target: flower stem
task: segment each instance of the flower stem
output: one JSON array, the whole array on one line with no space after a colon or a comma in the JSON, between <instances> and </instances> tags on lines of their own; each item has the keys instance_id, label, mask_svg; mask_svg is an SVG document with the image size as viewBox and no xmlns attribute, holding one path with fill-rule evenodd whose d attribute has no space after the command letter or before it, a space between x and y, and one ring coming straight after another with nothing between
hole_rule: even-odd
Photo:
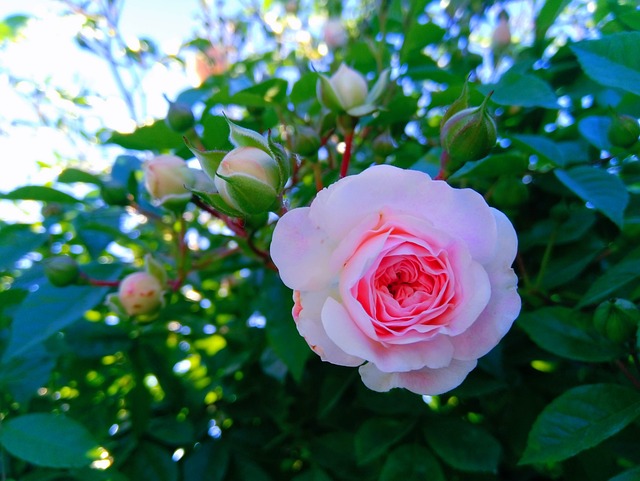
<instances>
[{"instance_id":1,"label":"flower stem","mask_svg":"<svg viewBox=\"0 0 640 481\"><path fill-rule=\"evenodd\" d=\"M345 134L345 151L343 155L340 172L340 178L344 178L347 174L351 157L352 152L352 148L354 133L352 129Z\"/></svg>"},{"instance_id":2,"label":"flower stem","mask_svg":"<svg viewBox=\"0 0 640 481\"><path fill-rule=\"evenodd\" d=\"M559 230L559 226L560 225L556 224L548 240L542 259L540 264L540 268L534 284L534 289L539 289L542 282L548 266Z\"/></svg>"},{"instance_id":3,"label":"flower stem","mask_svg":"<svg viewBox=\"0 0 640 481\"><path fill-rule=\"evenodd\" d=\"M323 183L322 176L321 166L319 162L317 162L313 164L313 167L315 183L315 184L317 192L321 191L324 187Z\"/></svg>"},{"instance_id":4,"label":"flower stem","mask_svg":"<svg viewBox=\"0 0 640 481\"><path fill-rule=\"evenodd\" d=\"M640 390L640 381L636 377L632 375L622 361L616 359L615 363L618 368L627 379L634 385L634 387Z\"/></svg>"}]
</instances>

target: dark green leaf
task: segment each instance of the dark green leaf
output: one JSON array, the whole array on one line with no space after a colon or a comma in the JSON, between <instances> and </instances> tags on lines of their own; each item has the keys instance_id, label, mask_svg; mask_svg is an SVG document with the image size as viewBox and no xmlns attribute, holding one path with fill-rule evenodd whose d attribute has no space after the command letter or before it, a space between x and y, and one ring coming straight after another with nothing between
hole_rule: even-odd
<instances>
[{"instance_id":1,"label":"dark green leaf","mask_svg":"<svg viewBox=\"0 0 640 481\"><path fill-rule=\"evenodd\" d=\"M553 24L564 9L570 2L570 0L548 0L543 3L535 22L536 38L540 40L544 38L547 31Z\"/></svg>"},{"instance_id":2,"label":"dark green leaf","mask_svg":"<svg viewBox=\"0 0 640 481\"><path fill-rule=\"evenodd\" d=\"M621 356L620 347L601 336L591 326L591 318L581 312L562 307L548 307L521 314L517 321L517 325L524 329L534 342L542 348L559 356L574 360L592 362L601 362L613 360Z\"/></svg>"},{"instance_id":3,"label":"dark green leaf","mask_svg":"<svg viewBox=\"0 0 640 481\"><path fill-rule=\"evenodd\" d=\"M463 167L450 176L451 181L466 178L471 178L484 177L495 178L507 174L522 175L527 169L529 163L527 158L521 155L507 154L493 154L481 160L465 163Z\"/></svg>"},{"instance_id":4,"label":"dark green leaf","mask_svg":"<svg viewBox=\"0 0 640 481\"><path fill-rule=\"evenodd\" d=\"M578 129L582 136L593 146L601 150L607 150L612 147L608 139L607 133L612 120L605 116L590 116L582 119L578 122Z\"/></svg>"},{"instance_id":5,"label":"dark green leaf","mask_svg":"<svg viewBox=\"0 0 640 481\"><path fill-rule=\"evenodd\" d=\"M430 451L422 446L414 444L405 444L393 450L386 460L380 475L379 481L447 481L439 463Z\"/></svg>"},{"instance_id":6,"label":"dark green leaf","mask_svg":"<svg viewBox=\"0 0 640 481\"><path fill-rule=\"evenodd\" d=\"M41 413L32 413L13 418L3 422L0 432L0 442L8 452L17 457L35 465L41 466L63 468L87 466L96 457L98 444L84 426L70 418L60 415Z\"/></svg>"},{"instance_id":7,"label":"dark green leaf","mask_svg":"<svg viewBox=\"0 0 640 481\"><path fill-rule=\"evenodd\" d=\"M137 129L133 133L124 134L114 131L106 141L106 143L113 143L125 148L135 150L150 150L155 152L164 150L180 148L183 144L182 135L170 129L167 125L163 118L154 122L153 124L144 126Z\"/></svg>"},{"instance_id":8,"label":"dark green leaf","mask_svg":"<svg viewBox=\"0 0 640 481\"><path fill-rule=\"evenodd\" d=\"M497 84L483 86L481 90L486 94L493 89L494 93L491 100L500 105L531 107L541 107L550 109L554 109L558 108L556 95L547 82L534 75L521 73L514 71L508 71L500 80Z\"/></svg>"},{"instance_id":9,"label":"dark green leaf","mask_svg":"<svg viewBox=\"0 0 640 481\"><path fill-rule=\"evenodd\" d=\"M323 470L317 467L314 467L295 477L292 481L332 481L332 478L327 475Z\"/></svg>"},{"instance_id":10,"label":"dark green leaf","mask_svg":"<svg viewBox=\"0 0 640 481\"><path fill-rule=\"evenodd\" d=\"M594 446L618 432L640 415L640 394L629 388L614 384L596 384L576 387L564 393L549 404L536 420L529 434L527 447L519 464L545 463L563 460Z\"/></svg>"},{"instance_id":11,"label":"dark green leaf","mask_svg":"<svg viewBox=\"0 0 640 481\"><path fill-rule=\"evenodd\" d=\"M623 213L629 201L629 195L623 182L616 176L605 171L592 167L581 166L566 170L557 169L553 172L562 183L579 197L600 211L620 227L623 221Z\"/></svg>"},{"instance_id":12,"label":"dark green leaf","mask_svg":"<svg viewBox=\"0 0 640 481\"><path fill-rule=\"evenodd\" d=\"M184 468L184 481L222 481L226 476L230 459L229 450L226 445L220 442L210 440L203 443L199 446L185 459Z\"/></svg>"},{"instance_id":13,"label":"dark green leaf","mask_svg":"<svg viewBox=\"0 0 640 481\"><path fill-rule=\"evenodd\" d=\"M412 428L412 423L404 420L385 418L374 418L366 421L357 431L355 437L355 454L359 464L365 464L377 458L385 453L388 449L405 435Z\"/></svg>"},{"instance_id":14,"label":"dark green leaf","mask_svg":"<svg viewBox=\"0 0 640 481\"><path fill-rule=\"evenodd\" d=\"M524 134L519 134L512 137L514 144L538 156L543 160L550 164L562 167L567 163L563 156L563 153L555 142L543 136Z\"/></svg>"},{"instance_id":15,"label":"dark green leaf","mask_svg":"<svg viewBox=\"0 0 640 481\"><path fill-rule=\"evenodd\" d=\"M615 294L620 289L640 277L640 249L636 249L630 253L621 261L609 269L593 283L578 305L580 307L597 303Z\"/></svg>"},{"instance_id":16,"label":"dark green leaf","mask_svg":"<svg viewBox=\"0 0 640 481\"><path fill-rule=\"evenodd\" d=\"M98 185L102 185L102 180L97 176L86 172L79 169L71 168L67 168L59 175L57 181L63 183L71 183L80 182L93 184Z\"/></svg>"},{"instance_id":17,"label":"dark green leaf","mask_svg":"<svg viewBox=\"0 0 640 481\"><path fill-rule=\"evenodd\" d=\"M11 200L31 200L47 202L53 202L70 204L82 202L81 201L68 194L54 189L50 187L42 186L23 186L5 194L0 194L0 198Z\"/></svg>"},{"instance_id":18,"label":"dark green leaf","mask_svg":"<svg viewBox=\"0 0 640 481\"><path fill-rule=\"evenodd\" d=\"M179 477L178 466L172 459L170 452L156 445L149 442L142 442L129 458L127 464L123 467L123 471L128 475L130 480L178 481Z\"/></svg>"},{"instance_id":19,"label":"dark green leaf","mask_svg":"<svg viewBox=\"0 0 640 481\"><path fill-rule=\"evenodd\" d=\"M501 447L499 443L494 437L481 427L455 418L430 418L423 429L426 440L435 453L451 466L461 471L478 472L488 472L497 473L501 452Z\"/></svg>"},{"instance_id":20,"label":"dark green leaf","mask_svg":"<svg viewBox=\"0 0 640 481\"><path fill-rule=\"evenodd\" d=\"M609 481L637 481L640 477L640 467L637 467L626 471L614 477L609 479Z\"/></svg>"},{"instance_id":21,"label":"dark green leaf","mask_svg":"<svg viewBox=\"0 0 640 481\"><path fill-rule=\"evenodd\" d=\"M43 282L39 287L37 291L29 295L22 305L17 309L13 320L11 334L3 358L4 363L22 355L54 334L82 318L86 311L94 307L103 300L109 288L71 286L63 288L57 288Z\"/></svg>"},{"instance_id":22,"label":"dark green leaf","mask_svg":"<svg viewBox=\"0 0 640 481\"><path fill-rule=\"evenodd\" d=\"M30 398L36 394L37 389L46 384L55 365L55 360L42 346L38 346L31 349L28 357L19 357L0 364L0 392L4 391L9 392L18 403L26 403Z\"/></svg>"},{"instance_id":23,"label":"dark green leaf","mask_svg":"<svg viewBox=\"0 0 640 481\"><path fill-rule=\"evenodd\" d=\"M595 40L586 40L573 45L571 47L586 74L597 82L603 85L620 89L640 95L640 57L637 53L637 47L640 42L640 32L620 32Z\"/></svg>"}]
</instances>

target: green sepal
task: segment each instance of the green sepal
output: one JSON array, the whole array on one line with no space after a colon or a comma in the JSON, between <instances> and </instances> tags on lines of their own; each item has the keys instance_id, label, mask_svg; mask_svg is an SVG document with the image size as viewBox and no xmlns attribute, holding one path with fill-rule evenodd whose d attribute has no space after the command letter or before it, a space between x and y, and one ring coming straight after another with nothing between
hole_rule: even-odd
<instances>
[{"instance_id":1,"label":"green sepal","mask_svg":"<svg viewBox=\"0 0 640 481\"><path fill-rule=\"evenodd\" d=\"M236 174L231 177L218 176L227 182L229 192L244 214L249 215L256 214L267 211L274 203L278 196L278 192L272 187L264 183L257 181L252 177L247 176L240 174Z\"/></svg>"},{"instance_id":2,"label":"green sepal","mask_svg":"<svg viewBox=\"0 0 640 481\"><path fill-rule=\"evenodd\" d=\"M344 110L343 106L328 77L322 74L318 74L319 78L316 87L316 92L320 103L332 111L337 112L343 112Z\"/></svg>"},{"instance_id":3,"label":"green sepal","mask_svg":"<svg viewBox=\"0 0 640 481\"><path fill-rule=\"evenodd\" d=\"M460 95L450 106L444 114L441 120L440 125L441 129L447 121L455 114L465 109L469 108L469 86L468 88L469 79L467 78L464 84Z\"/></svg>"},{"instance_id":4,"label":"green sepal","mask_svg":"<svg viewBox=\"0 0 640 481\"><path fill-rule=\"evenodd\" d=\"M194 147L186 137L182 138L189 149L195 156L198 160L203 171L212 179L214 179L219 165L227 152L217 150L203 151Z\"/></svg>"},{"instance_id":5,"label":"green sepal","mask_svg":"<svg viewBox=\"0 0 640 481\"><path fill-rule=\"evenodd\" d=\"M376 105L384 93L387 89L389 84L390 74L390 69L385 69L380 75L372 88L368 93L364 105L369 104L373 106Z\"/></svg>"},{"instance_id":6,"label":"green sepal","mask_svg":"<svg viewBox=\"0 0 640 481\"><path fill-rule=\"evenodd\" d=\"M119 317L129 317L129 316L121 303L118 293L111 293L106 296L105 301L105 305Z\"/></svg>"},{"instance_id":7,"label":"green sepal","mask_svg":"<svg viewBox=\"0 0 640 481\"><path fill-rule=\"evenodd\" d=\"M258 133L252 130L239 126L228 119L225 114L225 119L229 126L230 130L229 139L235 147L255 147L263 151L271 156L273 155L265 138Z\"/></svg>"},{"instance_id":8,"label":"green sepal","mask_svg":"<svg viewBox=\"0 0 640 481\"><path fill-rule=\"evenodd\" d=\"M226 215L233 217L238 217L243 218L247 216L245 214L229 206L220 195L221 194L215 193L205 192L196 190L192 190L192 193L197 196L207 204L211 206L216 210Z\"/></svg>"},{"instance_id":9,"label":"green sepal","mask_svg":"<svg viewBox=\"0 0 640 481\"><path fill-rule=\"evenodd\" d=\"M168 276L166 271L164 267L148 253L145 255L144 260L145 268L146 272L155 277L160 283L163 289L167 287Z\"/></svg>"},{"instance_id":10,"label":"green sepal","mask_svg":"<svg viewBox=\"0 0 640 481\"><path fill-rule=\"evenodd\" d=\"M273 141L269 135L268 140L268 145L277 164L279 172L279 183L277 189L278 193L283 189L289 178L291 173L291 157L281 145Z\"/></svg>"},{"instance_id":11,"label":"green sepal","mask_svg":"<svg viewBox=\"0 0 640 481\"><path fill-rule=\"evenodd\" d=\"M359 105L348 110L347 111L348 114L353 117L361 117L372 113L378 110L378 106L368 103L364 103L366 104Z\"/></svg>"}]
</instances>

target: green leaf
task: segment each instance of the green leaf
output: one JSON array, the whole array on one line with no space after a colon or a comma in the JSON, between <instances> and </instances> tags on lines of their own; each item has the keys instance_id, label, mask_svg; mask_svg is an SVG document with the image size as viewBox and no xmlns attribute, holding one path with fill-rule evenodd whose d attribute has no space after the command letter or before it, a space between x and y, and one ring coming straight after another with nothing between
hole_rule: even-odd
<instances>
[{"instance_id":1,"label":"green leaf","mask_svg":"<svg viewBox=\"0 0 640 481\"><path fill-rule=\"evenodd\" d=\"M315 72L310 72L301 76L299 80L293 85L289 98L293 104L297 106L307 101L314 101L317 97L316 90L319 74Z\"/></svg>"},{"instance_id":2,"label":"green leaf","mask_svg":"<svg viewBox=\"0 0 640 481\"><path fill-rule=\"evenodd\" d=\"M562 183L579 197L593 206L620 227L622 226L624 211L629 201L629 194L623 182L616 176L605 171L592 167L581 166L566 170L557 169L553 172Z\"/></svg>"},{"instance_id":3,"label":"green leaf","mask_svg":"<svg viewBox=\"0 0 640 481\"><path fill-rule=\"evenodd\" d=\"M227 473L230 459L229 450L226 445L218 441L206 441L194 448L193 452L186 457L184 464L184 481L222 481L225 477Z\"/></svg>"},{"instance_id":4,"label":"green leaf","mask_svg":"<svg viewBox=\"0 0 640 481\"><path fill-rule=\"evenodd\" d=\"M489 84L479 89L485 93L487 93L493 89L494 93L491 100L497 104L501 105L531 107L541 107L551 109L557 109L558 107L556 95L548 83L534 75L521 73L511 70L504 74L497 84Z\"/></svg>"},{"instance_id":5,"label":"green leaf","mask_svg":"<svg viewBox=\"0 0 640 481\"><path fill-rule=\"evenodd\" d=\"M26 254L39 248L47 239L47 235L39 233L33 232L32 226L25 224L13 224L11 225L2 225L0 232L0 270L8 269L12 268L14 264Z\"/></svg>"},{"instance_id":6,"label":"green leaf","mask_svg":"<svg viewBox=\"0 0 640 481\"><path fill-rule=\"evenodd\" d=\"M273 155L269 148L267 140L260 134L254 131L238 125L232 122L227 118L227 122L229 126L230 130L229 138L233 145L237 147L255 147L265 152L270 155Z\"/></svg>"},{"instance_id":7,"label":"green leaf","mask_svg":"<svg viewBox=\"0 0 640 481\"><path fill-rule=\"evenodd\" d=\"M570 2L570 0L548 0L542 3L542 7L539 12L535 21L536 39L541 40L544 38L547 31L554 23L560 14Z\"/></svg>"},{"instance_id":8,"label":"green leaf","mask_svg":"<svg viewBox=\"0 0 640 481\"><path fill-rule=\"evenodd\" d=\"M404 40L401 51L401 62L412 64L409 60L419 57L423 49L428 45L440 42L446 33L446 30L432 22L425 23L421 23L414 21L411 25Z\"/></svg>"},{"instance_id":9,"label":"green leaf","mask_svg":"<svg viewBox=\"0 0 640 481\"><path fill-rule=\"evenodd\" d=\"M86 428L77 422L65 416L45 413L32 413L13 418L3 422L0 431L0 442L8 452L17 457L35 465L49 467L61 468L82 467L87 465L96 458L97 442Z\"/></svg>"},{"instance_id":10,"label":"green leaf","mask_svg":"<svg viewBox=\"0 0 640 481\"><path fill-rule=\"evenodd\" d=\"M299 475L292 479L292 481L332 481L332 478L327 475L325 471L324 471L318 467L312 467L312 468Z\"/></svg>"},{"instance_id":11,"label":"green leaf","mask_svg":"<svg viewBox=\"0 0 640 481\"><path fill-rule=\"evenodd\" d=\"M373 418L367 420L357 431L355 437L355 452L356 458L359 464L365 464L374 460L384 454L389 448L403 437L412 427L412 423L405 420L394 419L390 418Z\"/></svg>"},{"instance_id":12,"label":"green leaf","mask_svg":"<svg viewBox=\"0 0 640 481\"><path fill-rule=\"evenodd\" d=\"M637 481L640 477L640 467L637 467L626 471L614 477L609 479L609 481Z\"/></svg>"},{"instance_id":13,"label":"green leaf","mask_svg":"<svg viewBox=\"0 0 640 481\"><path fill-rule=\"evenodd\" d=\"M512 140L516 146L523 148L527 151L535 154L550 164L562 167L567 163L563 156L563 153L555 142L543 136L524 134L512 136Z\"/></svg>"},{"instance_id":14,"label":"green leaf","mask_svg":"<svg viewBox=\"0 0 640 481\"><path fill-rule=\"evenodd\" d=\"M547 307L533 311L521 314L517 321L517 325L521 327L538 346L556 355L573 360L591 362L603 362L612 360L620 357L622 353L620 347L600 335L592 328L590 316L564 307Z\"/></svg>"},{"instance_id":15,"label":"green leaf","mask_svg":"<svg viewBox=\"0 0 640 481\"><path fill-rule=\"evenodd\" d=\"M30 350L29 356L11 359L7 362L0 363L0 392L9 392L18 403L25 403L35 395L38 388L46 384L55 365L55 360L41 345Z\"/></svg>"},{"instance_id":16,"label":"green leaf","mask_svg":"<svg viewBox=\"0 0 640 481\"><path fill-rule=\"evenodd\" d=\"M80 203L81 201L70 195L52 188L44 186L23 186L5 194L0 194L0 198L11 200L31 200L47 202L53 202L69 204Z\"/></svg>"},{"instance_id":17,"label":"green leaf","mask_svg":"<svg viewBox=\"0 0 640 481\"><path fill-rule=\"evenodd\" d=\"M600 302L608 297L612 296L619 290L640 277L640 249L636 249L630 253L621 261L609 269L593 283L579 303L577 307L582 307Z\"/></svg>"},{"instance_id":18,"label":"green leaf","mask_svg":"<svg viewBox=\"0 0 640 481\"><path fill-rule=\"evenodd\" d=\"M61 183L71 183L80 182L94 184L99 186L102 185L102 180L98 176L91 174L79 169L71 168L67 168L58 176L57 181Z\"/></svg>"},{"instance_id":19,"label":"green leaf","mask_svg":"<svg viewBox=\"0 0 640 481\"><path fill-rule=\"evenodd\" d=\"M437 417L428 419L423 429L426 440L435 453L451 466L461 471L476 472L486 472L497 473L498 464L501 454L501 447L499 442L482 427L454 418Z\"/></svg>"},{"instance_id":20,"label":"green leaf","mask_svg":"<svg viewBox=\"0 0 640 481\"><path fill-rule=\"evenodd\" d=\"M640 42L640 32L621 32L605 36L596 40L588 40L576 43L570 47L576 55L583 70L591 78L602 85L622 89L640 96L640 57L637 53L637 49Z\"/></svg>"},{"instance_id":21,"label":"green leaf","mask_svg":"<svg viewBox=\"0 0 640 481\"><path fill-rule=\"evenodd\" d=\"M124 134L117 132L113 132L105 142L119 145L127 149L138 150L150 150L155 152L172 149L178 149L183 145L182 140L182 135L170 129L163 118L156 121L152 124L141 127L130 133Z\"/></svg>"},{"instance_id":22,"label":"green leaf","mask_svg":"<svg viewBox=\"0 0 640 481\"><path fill-rule=\"evenodd\" d=\"M122 471L128 475L130 480L178 481L179 475L177 463L172 460L171 453L157 445L147 442L142 442L127 460L127 464L123 467Z\"/></svg>"},{"instance_id":23,"label":"green leaf","mask_svg":"<svg viewBox=\"0 0 640 481\"><path fill-rule=\"evenodd\" d=\"M204 131L202 136L202 140L205 145L213 147L213 151L230 151L233 147L228 138L229 136L229 128L225 117L213 115L205 115L201 121ZM192 146L189 146L190 150L195 153Z\"/></svg>"},{"instance_id":24,"label":"green leaf","mask_svg":"<svg viewBox=\"0 0 640 481\"><path fill-rule=\"evenodd\" d=\"M586 449L593 447L621 430L640 415L640 394L629 388L614 384L595 384L575 387L565 392L549 404L537 418L529 434L526 449L519 464L547 463L564 460Z\"/></svg>"},{"instance_id":25,"label":"green leaf","mask_svg":"<svg viewBox=\"0 0 640 481\"><path fill-rule=\"evenodd\" d=\"M582 119L578 122L578 129L581 135L593 146L601 150L608 150L612 147L608 139L607 133L611 124L611 118L606 116L590 116Z\"/></svg>"},{"instance_id":26,"label":"green leaf","mask_svg":"<svg viewBox=\"0 0 640 481\"><path fill-rule=\"evenodd\" d=\"M506 174L521 175L528 170L527 169L529 163L526 156L507 153L503 154L493 154L481 160L470 162L466 162L463 167L450 176L450 180L467 179L480 177L495 178Z\"/></svg>"},{"instance_id":27,"label":"green leaf","mask_svg":"<svg viewBox=\"0 0 640 481\"><path fill-rule=\"evenodd\" d=\"M29 295L20 307L16 310L9 340L1 362L7 362L30 351L34 347L47 339L52 335L82 318L86 311L94 307L103 300L109 288L71 286L63 288L56 288L43 281L36 292Z\"/></svg>"},{"instance_id":28,"label":"green leaf","mask_svg":"<svg viewBox=\"0 0 640 481\"><path fill-rule=\"evenodd\" d=\"M243 106L254 107L266 107L273 104L281 104L286 98L288 84L286 80L278 78L273 78L240 91L230 97L230 103Z\"/></svg>"},{"instance_id":29,"label":"green leaf","mask_svg":"<svg viewBox=\"0 0 640 481\"><path fill-rule=\"evenodd\" d=\"M422 446L415 444L406 444L395 449L387 458L380 474L379 481L447 481L439 463L430 451Z\"/></svg>"}]
</instances>

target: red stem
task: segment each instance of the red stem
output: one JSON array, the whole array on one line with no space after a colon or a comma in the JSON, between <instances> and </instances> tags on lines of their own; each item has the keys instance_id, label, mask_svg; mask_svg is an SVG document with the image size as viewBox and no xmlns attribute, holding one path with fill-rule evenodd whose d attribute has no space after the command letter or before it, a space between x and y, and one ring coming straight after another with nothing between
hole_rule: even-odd
<instances>
[{"instance_id":1,"label":"red stem","mask_svg":"<svg viewBox=\"0 0 640 481\"><path fill-rule=\"evenodd\" d=\"M103 287L115 287L119 286L120 282L119 280L113 281L94 279L83 276L87 281L90 285L94 286Z\"/></svg>"},{"instance_id":2,"label":"red stem","mask_svg":"<svg viewBox=\"0 0 640 481\"><path fill-rule=\"evenodd\" d=\"M640 390L640 381L636 377L631 374L622 361L616 359L615 363L616 365L619 369L636 388Z\"/></svg>"},{"instance_id":3,"label":"red stem","mask_svg":"<svg viewBox=\"0 0 640 481\"><path fill-rule=\"evenodd\" d=\"M351 157L354 132L350 130L345 136L345 151L343 155L341 166L340 174L340 178L344 178L347 174Z\"/></svg>"}]
</instances>

